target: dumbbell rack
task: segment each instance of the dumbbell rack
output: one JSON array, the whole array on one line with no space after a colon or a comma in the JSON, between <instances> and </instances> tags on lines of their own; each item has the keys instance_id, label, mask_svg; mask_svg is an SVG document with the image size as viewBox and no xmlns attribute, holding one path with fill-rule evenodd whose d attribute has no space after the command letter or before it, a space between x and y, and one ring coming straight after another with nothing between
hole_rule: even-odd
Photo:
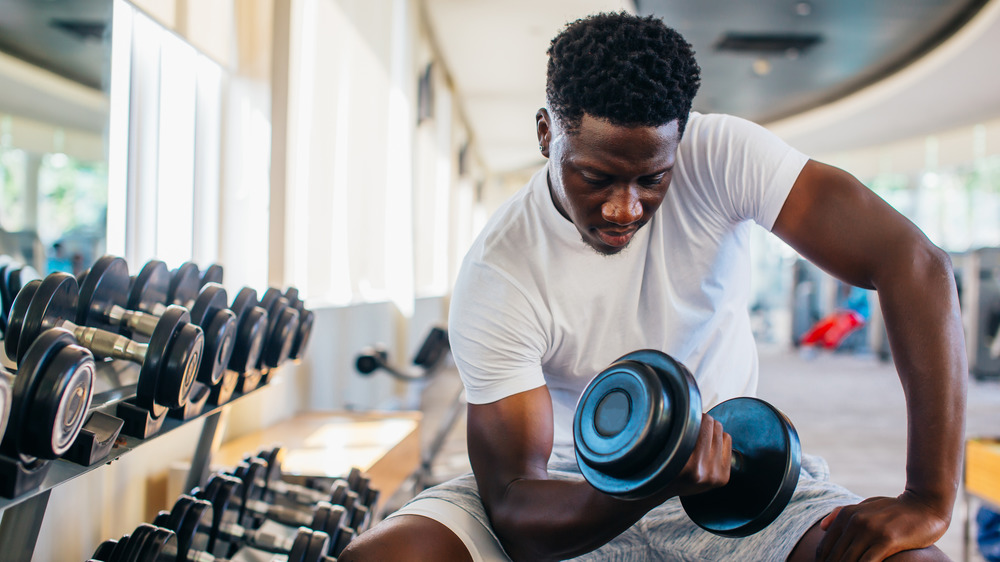
<instances>
[{"instance_id":1,"label":"dumbbell rack","mask_svg":"<svg viewBox=\"0 0 1000 562\"><path fill-rule=\"evenodd\" d=\"M88 466L82 466L60 458L54 461L40 486L13 499L0 498L0 549L5 560L31 560L52 489L110 464L136 449L178 428L204 419L204 424L193 457L185 488L189 490L203 484L208 475L212 456L221 444L231 406L264 386L244 394L234 394L231 400L220 406L207 406L200 415L186 421L167 416L160 431L146 440L121 434L106 458ZM98 363L97 375L112 380L137 380L139 365L116 361L107 363ZM115 416L117 404L129 396L129 385L96 395L90 410Z\"/></svg>"}]
</instances>

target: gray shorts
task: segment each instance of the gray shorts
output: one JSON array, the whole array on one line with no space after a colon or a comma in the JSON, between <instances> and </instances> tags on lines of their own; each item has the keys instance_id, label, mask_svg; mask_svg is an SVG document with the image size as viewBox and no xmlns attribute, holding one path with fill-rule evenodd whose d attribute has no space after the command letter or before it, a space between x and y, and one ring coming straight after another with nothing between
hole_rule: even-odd
<instances>
[{"instance_id":1,"label":"gray shorts","mask_svg":"<svg viewBox=\"0 0 1000 562\"><path fill-rule=\"evenodd\" d=\"M777 520L759 533L740 539L721 537L699 529L685 514L678 499L674 498L653 509L629 529L597 550L573 559L580 561L712 561L727 560L781 562L787 559L792 550L806 531L836 507L858 503L863 498L829 481L829 468L821 457L803 455L801 475L793 498ZM424 491L392 515L419 515L439 521L453 531L466 545L477 562L509 561L492 529L480 499L474 477L469 474ZM582 479L578 469L573 462L557 461L549 465L549 477L555 479Z\"/></svg>"}]
</instances>

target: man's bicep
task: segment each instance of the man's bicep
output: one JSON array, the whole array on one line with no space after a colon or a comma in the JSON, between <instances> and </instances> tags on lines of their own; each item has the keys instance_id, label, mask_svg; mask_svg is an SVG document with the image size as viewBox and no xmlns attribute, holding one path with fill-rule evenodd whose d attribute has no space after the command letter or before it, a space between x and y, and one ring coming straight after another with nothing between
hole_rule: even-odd
<instances>
[{"instance_id":1,"label":"man's bicep","mask_svg":"<svg viewBox=\"0 0 1000 562\"><path fill-rule=\"evenodd\" d=\"M547 475L546 467L552 450L553 438L553 424L551 400L547 387L542 386L537 388L516 394L488 404L469 404L468 409L467 438L470 459L484 504L488 512L503 500L504 493L511 482L521 479L545 479Z\"/></svg>"},{"instance_id":2,"label":"man's bicep","mask_svg":"<svg viewBox=\"0 0 1000 562\"><path fill-rule=\"evenodd\" d=\"M927 244L926 238L913 224L847 172L810 160L802 170L790 192L774 225L773 232L809 260L842 280L864 288L874 288L880 269L891 268L894 259L903 259L914 248Z\"/></svg>"}]
</instances>

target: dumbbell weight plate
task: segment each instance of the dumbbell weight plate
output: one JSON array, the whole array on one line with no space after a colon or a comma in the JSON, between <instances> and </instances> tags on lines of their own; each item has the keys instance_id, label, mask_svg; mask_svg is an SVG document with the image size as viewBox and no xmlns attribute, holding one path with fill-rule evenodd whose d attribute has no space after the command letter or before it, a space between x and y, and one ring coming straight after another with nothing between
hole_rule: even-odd
<instances>
[{"instance_id":1,"label":"dumbbell weight plate","mask_svg":"<svg viewBox=\"0 0 1000 562\"><path fill-rule=\"evenodd\" d=\"M231 311L227 310L220 310L215 314L210 323L203 327L205 343L204 355L198 375L197 380L211 387L218 385L223 378L233 355L235 345L237 323Z\"/></svg>"},{"instance_id":2,"label":"dumbbell weight plate","mask_svg":"<svg viewBox=\"0 0 1000 562\"><path fill-rule=\"evenodd\" d=\"M29 348L15 381L15 399L20 411L18 420L21 431L18 435L18 450L26 454L43 459L54 459L63 455L73 443L82 428L92 399L95 376L95 364L92 354L77 343L71 333L62 329L50 329L39 336Z\"/></svg>"},{"instance_id":3,"label":"dumbbell weight plate","mask_svg":"<svg viewBox=\"0 0 1000 562\"><path fill-rule=\"evenodd\" d=\"M14 268L14 264L8 262L0 265L0 321L5 322L11 306L16 295L12 293L6 281L8 270Z\"/></svg>"},{"instance_id":4,"label":"dumbbell weight plate","mask_svg":"<svg viewBox=\"0 0 1000 562\"><path fill-rule=\"evenodd\" d=\"M41 280L34 280L25 285L16 297L10 312L9 321L5 334L4 341L5 351L9 359L16 363L18 358L19 341L28 307L37 289L41 284Z\"/></svg>"},{"instance_id":5,"label":"dumbbell weight plate","mask_svg":"<svg viewBox=\"0 0 1000 562\"><path fill-rule=\"evenodd\" d=\"M299 297L299 290L295 287L289 287L284 294L285 297L288 301L290 306L297 309L301 310L303 308L303 304Z\"/></svg>"},{"instance_id":6,"label":"dumbbell weight plate","mask_svg":"<svg viewBox=\"0 0 1000 562\"><path fill-rule=\"evenodd\" d=\"M6 431L11 412L12 404L12 387L13 375L9 373L0 366L0 439L1 441Z\"/></svg>"},{"instance_id":7,"label":"dumbbell weight plate","mask_svg":"<svg viewBox=\"0 0 1000 562\"><path fill-rule=\"evenodd\" d=\"M15 268L11 264L0 277L3 281L0 284L8 293L1 299L4 307L0 311L0 329L5 330L10 314L13 302L23 286L33 280L41 279L39 275L31 266L23 266L19 268Z\"/></svg>"},{"instance_id":8,"label":"dumbbell weight plate","mask_svg":"<svg viewBox=\"0 0 1000 562\"><path fill-rule=\"evenodd\" d=\"M104 562L109 562L113 559L111 558L118 541L112 540L106 540L99 545L91 557L91 560L98 560Z\"/></svg>"},{"instance_id":9,"label":"dumbbell weight plate","mask_svg":"<svg viewBox=\"0 0 1000 562\"><path fill-rule=\"evenodd\" d=\"M228 305L227 294L224 288L219 284L211 283L203 286L190 308L191 321L197 325L202 326L209 322L218 311L228 309Z\"/></svg>"},{"instance_id":10,"label":"dumbbell weight plate","mask_svg":"<svg viewBox=\"0 0 1000 562\"><path fill-rule=\"evenodd\" d=\"M299 324L299 311L287 306L287 301L280 296L268 311L269 321L268 334L258 367L276 368L283 364L289 357Z\"/></svg>"},{"instance_id":11,"label":"dumbbell weight plate","mask_svg":"<svg viewBox=\"0 0 1000 562\"><path fill-rule=\"evenodd\" d=\"M326 555L330 548L330 536L323 531L317 530L302 529L300 532L307 531L310 537L308 545L302 558L302 562L322 562L323 557Z\"/></svg>"},{"instance_id":12,"label":"dumbbell weight plate","mask_svg":"<svg viewBox=\"0 0 1000 562\"><path fill-rule=\"evenodd\" d=\"M342 525L347 525L347 515L346 510L343 506L335 505L324 501L316 504L310 528L327 533L333 540Z\"/></svg>"},{"instance_id":13,"label":"dumbbell weight plate","mask_svg":"<svg viewBox=\"0 0 1000 562\"><path fill-rule=\"evenodd\" d=\"M293 542L288 555L288 562L307 562L306 556L310 545L312 533L306 529L300 528Z\"/></svg>"},{"instance_id":14,"label":"dumbbell weight plate","mask_svg":"<svg viewBox=\"0 0 1000 562\"><path fill-rule=\"evenodd\" d=\"M176 333L170 345L166 363L160 374L166 380L157 380L157 386L158 400L171 408L180 407L186 404L204 357L204 332L197 326L188 322L182 325Z\"/></svg>"},{"instance_id":15,"label":"dumbbell weight plate","mask_svg":"<svg viewBox=\"0 0 1000 562\"><path fill-rule=\"evenodd\" d=\"M260 300L259 305L266 310L270 310L271 307L278 298L282 296L282 293L276 288L271 287L266 289Z\"/></svg>"},{"instance_id":16,"label":"dumbbell weight plate","mask_svg":"<svg viewBox=\"0 0 1000 562\"><path fill-rule=\"evenodd\" d=\"M140 554L138 560L140 562L176 562L178 553L178 542L175 533L167 529L154 527L149 536Z\"/></svg>"},{"instance_id":17,"label":"dumbbell weight plate","mask_svg":"<svg viewBox=\"0 0 1000 562\"><path fill-rule=\"evenodd\" d=\"M234 477L222 474L217 474L212 476L206 486L204 493L199 499L207 500L212 506L213 512L209 542L208 544L209 550L214 552L219 538L219 532L226 512L237 507L234 502L242 483Z\"/></svg>"},{"instance_id":18,"label":"dumbbell weight plate","mask_svg":"<svg viewBox=\"0 0 1000 562\"><path fill-rule=\"evenodd\" d=\"M574 418L573 427L576 455L581 472L594 487L606 493L629 499L644 498L660 490L678 475L693 451L698 436L701 419L701 400L693 376L683 365L664 353L654 350L640 350L625 355L595 377L580 398Z\"/></svg>"},{"instance_id":19,"label":"dumbbell weight plate","mask_svg":"<svg viewBox=\"0 0 1000 562\"><path fill-rule=\"evenodd\" d=\"M169 285L168 298L168 303L190 308L196 299L201 289L201 276L197 265L191 262L186 262L173 272Z\"/></svg>"},{"instance_id":20,"label":"dumbbell weight plate","mask_svg":"<svg viewBox=\"0 0 1000 562\"><path fill-rule=\"evenodd\" d=\"M213 522L215 518L212 504L206 500L198 500L188 497L188 501L183 518L174 529L178 538L178 553L186 558L191 551L206 551L208 546L207 539L212 529Z\"/></svg>"},{"instance_id":21,"label":"dumbbell weight plate","mask_svg":"<svg viewBox=\"0 0 1000 562\"><path fill-rule=\"evenodd\" d=\"M17 348L18 362L32 342L44 331L57 326L64 321L74 320L79 290L75 277L64 272L53 272L43 279L32 295L21 325Z\"/></svg>"},{"instance_id":22,"label":"dumbbell weight plate","mask_svg":"<svg viewBox=\"0 0 1000 562\"><path fill-rule=\"evenodd\" d=\"M170 287L171 275L165 263L157 260L151 260L145 264L136 277L130 289L127 304L128 309L152 314L157 312L157 305L164 305L167 301Z\"/></svg>"},{"instance_id":23,"label":"dumbbell weight plate","mask_svg":"<svg viewBox=\"0 0 1000 562\"><path fill-rule=\"evenodd\" d=\"M259 306L267 310L269 318L268 334L261 359L258 363L258 368L276 368L285 362L290 356L297 334L299 323L299 311L290 307L286 298L276 288L268 288L260 300Z\"/></svg>"},{"instance_id":24,"label":"dumbbell weight plate","mask_svg":"<svg viewBox=\"0 0 1000 562\"><path fill-rule=\"evenodd\" d=\"M243 375L256 369L265 345L269 320L265 310L257 306L250 306L238 317L237 326L237 344L234 349L229 365L230 369Z\"/></svg>"},{"instance_id":25,"label":"dumbbell weight plate","mask_svg":"<svg viewBox=\"0 0 1000 562\"><path fill-rule=\"evenodd\" d=\"M116 543L112 552L108 560L110 562L120 562L125 560L126 551L128 548L128 543L131 538L130 534L125 534Z\"/></svg>"},{"instance_id":26,"label":"dumbbell weight plate","mask_svg":"<svg viewBox=\"0 0 1000 562\"><path fill-rule=\"evenodd\" d=\"M151 539L153 527L146 524L140 524L132 533L126 542L126 547L120 559L123 562L140 562L140 554L142 549L148 540Z\"/></svg>"},{"instance_id":27,"label":"dumbbell weight plate","mask_svg":"<svg viewBox=\"0 0 1000 562\"><path fill-rule=\"evenodd\" d=\"M224 270L222 266L217 264L212 264L201 274L201 282L203 286L209 283L223 284Z\"/></svg>"},{"instance_id":28,"label":"dumbbell weight plate","mask_svg":"<svg viewBox=\"0 0 1000 562\"><path fill-rule=\"evenodd\" d=\"M136 394L138 405L150 410L157 417L167 409L179 408L185 404L198 368L204 343L201 331L190 324L187 310L178 306L172 305L167 307L157 324L149 342L145 358L141 366Z\"/></svg>"},{"instance_id":29,"label":"dumbbell weight plate","mask_svg":"<svg viewBox=\"0 0 1000 562\"><path fill-rule=\"evenodd\" d=\"M129 286L130 282L126 260L113 256L104 256L95 262L81 285L76 315L72 320L78 325L87 326L118 333L121 327L109 321L108 314L114 305L125 309L128 303ZM130 335L126 330L125 335Z\"/></svg>"},{"instance_id":30,"label":"dumbbell weight plate","mask_svg":"<svg viewBox=\"0 0 1000 562\"><path fill-rule=\"evenodd\" d=\"M299 311L300 315L300 322L289 355L292 359L299 360L305 355L309 343L315 317L313 311L304 309Z\"/></svg>"},{"instance_id":31,"label":"dumbbell weight plate","mask_svg":"<svg viewBox=\"0 0 1000 562\"><path fill-rule=\"evenodd\" d=\"M776 519L787 505L796 487L800 471L801 449L797 433L788 418L770 404L756 398L743 397L721 402L707 413L721 423L725 432L732 436L732 449L742 457L740 469L732 471L728 485L698 495L682 497L681 502L690 519L703 528L715 534L732 537L744 537L760 531Z\"/></svg>"},{"instance_id":32,"label":"dumbbell weight plate","mask_svg":"<svg viewBox=\"0 0 1000 562\"><path fill-rule=\"evenodd\" d=\"M210 386L214 386L218 384L230 362L234 349L234 343L236 338L237 322L236 315L228 309L228 302L225 288L215 283L209 283L202 288L191 309L191 322L202 327L205 334L205 358L199 371L198 380Z\"/></svg>"}]
</instances>

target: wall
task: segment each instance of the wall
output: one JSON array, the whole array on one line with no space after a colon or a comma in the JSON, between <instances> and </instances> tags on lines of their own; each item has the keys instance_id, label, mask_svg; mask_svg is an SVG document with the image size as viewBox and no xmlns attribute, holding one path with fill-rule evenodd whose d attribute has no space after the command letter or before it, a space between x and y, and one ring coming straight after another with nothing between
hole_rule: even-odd
<instances>
[{"instance_id":1,"label":"wall","mask_svg":"<svg viewBox=\"0 0 1000 562\"><path fill-rule=\"evenodd\" d=\"M240 287L297 286L316 315L311 350L301 364L283 368L271 385L229 409L226 440L275 423L302 410L419 408L419 388L379 373L367 379L354 372L354 355L366 345L385 343L395 364L408 365L430 326L447 322L447 292L459 262L482 220L475 220L483 172L455 100L447 70L440 64L419 17L416 0L134 0L123 13L130 32L118 58L125 61L124 95L112 96L109 232L108 252L125 256L133 269L151 258L164 259L172 268L191 258L198 264L223 263L230 294ZM84 560L103 539L120 537L173 502L163 495L168 465L191 457L203 423L197 422L53 491L33 560ZM429 66L434 92L431 115L417 121L418 80ZM184 71L205 66L209 74ZM466 152L462 168L458 164L459 150Z\"/></svg>"}]
</instances>

